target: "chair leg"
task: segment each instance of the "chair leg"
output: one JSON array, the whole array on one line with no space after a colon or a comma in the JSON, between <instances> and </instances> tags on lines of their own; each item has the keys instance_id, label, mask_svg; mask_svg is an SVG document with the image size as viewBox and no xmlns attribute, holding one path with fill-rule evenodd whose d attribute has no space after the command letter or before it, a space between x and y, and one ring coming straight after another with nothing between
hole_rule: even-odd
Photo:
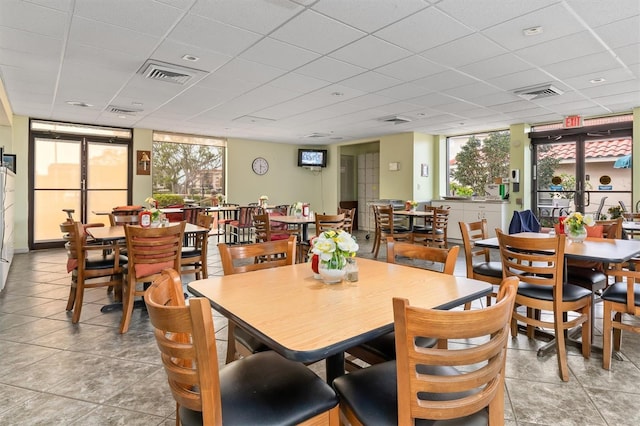
<instances>
[{"instance_id":1,"label":"chair leg","mask_svg":"<svg viewBox=\"0 0 640 426\"><path fill-rule=\"evenodd\" d=\"M605 300L603 311L603 363L602 365L603 369L609 370L611 362L612 354L612 331L611 304Z\"/></svg>"},{"instance_id":2,"label":"chair leg","mask_svg":"<svg viewBox=\"0 0 640 426\"><path fill-rule=\"evenodd\" d=\"M227 345L227 350L225 363L228 364L235 360L236 356L235 334L234 332L235 328L235 324L230 319L228 322Z\"/></svg>"},{"instance_id":3,"label":"chair leg","mask_svg":"<svg viewBox=\"0 0 640 426\"><path fill-rule=\"evenodd\" d=\"M621 334L622 330L618 328L614 328L613 331L613 347L616 352L619 352L621 348ZM615 315L615 322L620 323L622 323L622 313L618 312Z\"/></svg>"},{"instance_id":4,"label":"chair leg","mask_svg":"<svg viewBox=\"0 0 640 426\"><path fill-rule=\"evenodd\" d=\"M489 404L488 409L489 414L488 425L493 426L504 425L504 389L505 385L504 380L504 375L502 373L500 383L497 390L495 395Z\"/></svg>"},{"instance_id":5,"label":"chair leg","mask_svg":"<svg viewBox=\"0 0 640 426\"><path fill-rule=\"evenodd\" d=\"M562 325L562 319L563 315L555 312L554 319L554 327L556 343L556 352L558 360L558 364L560 372L561 379L566 382L569 378L567 359L566 346L564 328Z\"/></svg>"},{"instance_id":6,"label":"chair leg","mask_svg":"<svg viewBox=\"0 0 640 426\"><path fill-rule=\"evenodd\" d=\"M135 292L135 287L136 283L134 278L127 276L127 280L123 280L123 293L122 312L122 316L120 326L120 333L125 334L128 330L133 312Z\"/></svg>"},{"instance_id":7,"label":"chair leg","mask_svg":"<svg viewBox=\"0 0 640 426\"><path fill-rule=\"evenodd\" d=\"M82 308L84 291L84 280L78 278L76 285L76 292L74 306L72 319L72 323L74 324L78 323L80 316Z\"/></svg>"},{"instance_id":8,"label":"chair leg","mask_svg":"<svg viewBox=\"0 0 640 426\"><path fill-rule=\"evenodd\" d=\"M67 311L71 311L73 309L76 297L77 281L77 276L75 272L76 271L73 271L72 276L72 280L70 288L69 295L66 308Z\"/></svg>"},{"instance_id":9,"label":"chair leg","mask_svg":"<svg viewBox=\"0 0 640 426\"><path fill-rule=\"evenodd\" d=\"M589 359L591 352L591 347L592 337L591 332L592 328L591 326L593 319L591 315L592 310L591 306L585 306L581 311L581 315L587 315L587 321L582 324L582 354L585 359ZM590 298L590 302L592 303L592 299Z\"/></svg>"}]
</instances>

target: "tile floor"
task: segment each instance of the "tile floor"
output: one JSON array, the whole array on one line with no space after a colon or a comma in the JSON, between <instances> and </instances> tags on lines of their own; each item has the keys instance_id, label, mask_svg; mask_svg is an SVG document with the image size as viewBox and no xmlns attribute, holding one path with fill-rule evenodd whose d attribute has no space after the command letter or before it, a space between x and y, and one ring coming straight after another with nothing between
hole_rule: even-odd
<instances>
[{"instance_id":1,"label":"tile floor","mask_svg":"<svg viewBox=\"0 0 640 426\"><path fill-rule=\"evenodd\" d=\"M123 336L117 332L121 312L101 313L99 308L110 300L103 288L88 290L80 323L73 326L65 309L70 277L65 271L65 251L48 250L15 255L8 283L0 295L0 425L175 425L175 405L168 388L145 310L136 310L130 331ZM506 373L505 425L639 425L640 420L640 337L627 332L623 338L623 361L613 361L611 372L601 369L601 356L595 354L587 361L575 350L569 349L570 382L565 383L559 380L555 355L538 358L535 351L541 344L521 336L510 341ZM226 319L216 314L215 324L219 341L220 361L225 357ZM222 274L214 237L209 264L210 274ZM364 232L358 232L361 256L370 257L371 241L364 238ZM601 343L602 313L598 306L595 342ZM462 252L455 269L458 276L466 274ZM315 364L314 370L322 375L322 364ZM384 247L378 259L384 259Z\"/></svg>"}]
</instances>

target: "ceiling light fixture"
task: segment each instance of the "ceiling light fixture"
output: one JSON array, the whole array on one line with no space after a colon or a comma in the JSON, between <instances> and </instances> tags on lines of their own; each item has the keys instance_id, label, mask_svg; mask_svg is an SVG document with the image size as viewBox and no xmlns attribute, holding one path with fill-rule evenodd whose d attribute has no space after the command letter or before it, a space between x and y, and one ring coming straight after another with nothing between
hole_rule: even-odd
<instances>
[{"instance_id":1,"label":"ceiling light fixture","mask_svg":"<svg viewBox=\"0 0 640 426\"><path fill-rule=\"evenodd\" d=\"M93 107L93 104L85 103L87 102L77 101L66 101L66 103L73 106L84 107Z\"/></svg>"},{"instance_id":2,"label":"ceiling light fixture","mask_svg":"<svg viewBox=\"0 0 640 426\"><path fill-rule=\"evenodd\" d=\"M526 36L532 36L541 34L543 32L543 28L540 26L537 26L533 27L527 28L523 30L523 34Z\"/></svg>"},{"instance_id":3,"label":"ceiling light fixture","mask_svg":"<svg viewBox=\"0 0 640 426\"><path fill-rule=\"evenodd\" d=\"M200 58L196 56L188 54L186 54L182 56L182 59L188 61L195 62L199 60Z\"/></svg>"},{"instance_id":4,"label":"ceiling light fixture","mask_svg":"<svg viewBox=\"0 0 640 426\"><path fill-rule=\"evenodd\" d=\"M344 93L342 92L332 92L331 95L334 96L338 97L343 96L344 96Z\"/></svg>"},{"instance_id":5,"label":"ceiling light fixture","mask_svg":"<svg viewBox=\"0 0 640 426\"><path fill-rule=\"evenodd\" d=\"M595 78L590 80L590 83L595 84L597 84L605 82L606 80L607 79L603 78L599 77L601 78Z\"/></svg>"}]
</instances>

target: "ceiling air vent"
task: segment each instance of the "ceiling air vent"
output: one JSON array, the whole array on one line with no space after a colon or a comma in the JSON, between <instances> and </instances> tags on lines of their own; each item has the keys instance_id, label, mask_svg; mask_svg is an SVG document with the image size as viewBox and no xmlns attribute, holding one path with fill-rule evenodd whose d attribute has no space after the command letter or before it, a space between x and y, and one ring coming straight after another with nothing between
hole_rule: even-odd
<instances>
[{"instance_id":1,"label":"ceiling air vent","mask_svg":"<svg viewBox=\"0 0 640 426\"><path fill-rule=\"evenodd\" d=\"M137 113L143 111L140 109L130 108L117 106L113 105L109 105L107 108L107 112L108 112L121 115L134 115Z\"/></svg>"},{"instance_id":2,"label":"ceiling air vent","mask_svg":"<svg viewBox=\"0 0 640 426\"><path fill-rule=\"evenodd\" d=\"M204 71L167 63L155 60L148 59L138 71L144 78L184 85L192 79L205 73Z\"/></svg>"},{"instance_id":3,"label":"ceiling air vent","mask_svg":"<svg viewBox=\"0 0 640 426\"><path fill-rule=\"evenodd\" d=\"M384 117L380 119L380 121L389 123L398 124L402 124L411 122L412 120L408 118L399 116L390 116L388 117Z\"/></svg>"},{"instance_id":4,"label":"ceiling air vent","mask_svg":"<svg viewBox=\"0 0 640 426\"><path fill-rule=\"evenodd\" d=\"M514 93L518 96L527 100L533 100L553 96L562 95L564 92L550 84L544 84L515 90Z\"/></svg>"},{"instance_id":5,"label":"ceiling air vent","mask_svg":"<svg viewBox=\"0 0 640 426\"><path fill-rule=\"evenodd\" d=\"M304 138L325 138L331 136L330 134L326 133L321 133L315 132L304 136Z\"/></svg>"}]
</instances>

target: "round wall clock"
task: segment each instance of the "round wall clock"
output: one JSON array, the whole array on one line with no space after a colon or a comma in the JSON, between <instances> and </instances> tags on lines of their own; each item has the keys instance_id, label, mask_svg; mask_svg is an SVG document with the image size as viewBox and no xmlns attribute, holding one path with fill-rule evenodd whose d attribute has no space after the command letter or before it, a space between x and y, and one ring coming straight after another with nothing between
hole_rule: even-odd
<instances>
[{"instance_id":1,"label":"round wall clock","mask_svg":"<svg viewBox=\"0 0 640 426\"><path fill-rule=\"evenodd\" d=\"M252 169L255 173L259 175L263 175L266 174L269 168L269 164L268 164L267 160L261 157L258 157L253 160L252 165Z\"/></svg>"}]
</instances>

